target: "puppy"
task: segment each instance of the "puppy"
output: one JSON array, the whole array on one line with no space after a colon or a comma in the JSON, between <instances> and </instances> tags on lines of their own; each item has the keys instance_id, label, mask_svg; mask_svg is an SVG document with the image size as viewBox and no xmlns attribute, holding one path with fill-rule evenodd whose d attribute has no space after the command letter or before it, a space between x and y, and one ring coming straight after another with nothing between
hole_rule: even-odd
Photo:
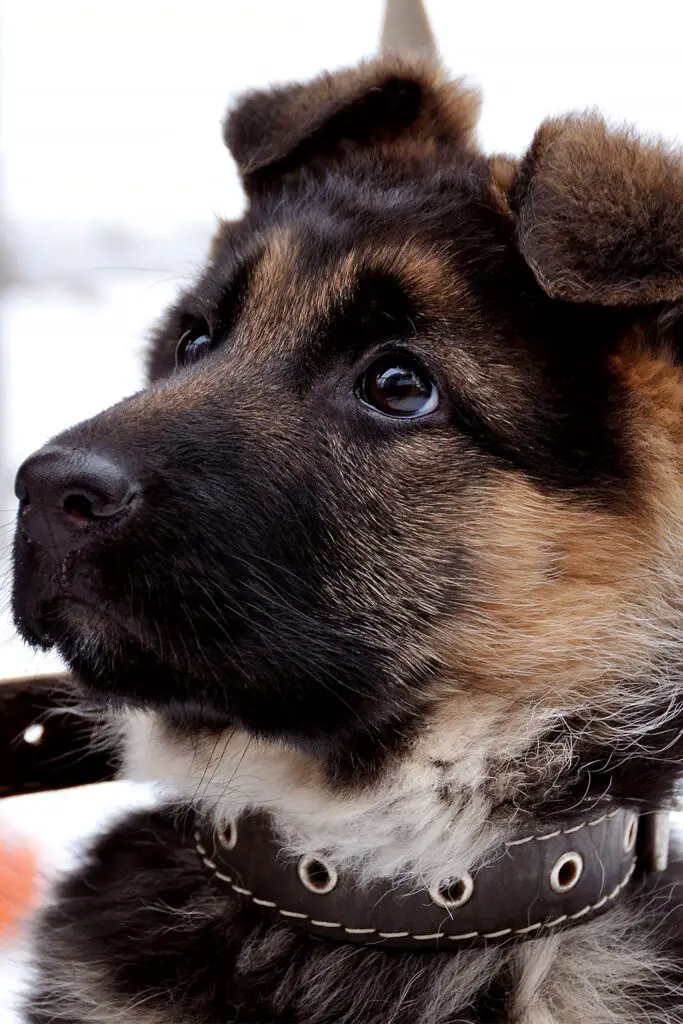
<instances>
[{"instance_id":1,"label":"puppy","mask_svg":"<svg viewBox=\"0 0 683 1024\"><path fill-rule=\"evenodd\" d=\"M674 792L683 746L682 638L683 500L683 167L680 155L588 116L546 121L521 161L483 155L474 141L478 96L425 63L391 57L300 85L249 94L227 118L224 133L250 202L242 220L219 225L205 268L153 332L148 388L56 438L21 466L13 600L18 627L29 643L58 650L74 671L83 700L107 707L128 778L157 781L167 798L167 809L133 814L100 839L39 925L36 982L26 1013L32 1024L229 1024L454 1024L600 1024L681 1021L683 953L676 881L638 881L634 864L610 891L554 918L533 908L588 879L591 855L570 846L627 815L626 853L632 850L639 810L666 807ZM556 840L570 845L547 880L540 868L523 926L475 928L450 942L407 929L358 928L324 916L338 877L348 906L381 916L378 885L397 910L417 893L416 920L434 895L452 932L481 878L485 917L518 912L528 849L542 858ZM321 907L319 922L267 895L292 864L314 866L303 883ZM220 869L250 814L256 844L233 876ZM253 868L263 873L262 894L237 881ZM495 891L485 878L516 863ZM596 855L605 876L612 869L605 845Z\"/></svg>"}]
</instances>

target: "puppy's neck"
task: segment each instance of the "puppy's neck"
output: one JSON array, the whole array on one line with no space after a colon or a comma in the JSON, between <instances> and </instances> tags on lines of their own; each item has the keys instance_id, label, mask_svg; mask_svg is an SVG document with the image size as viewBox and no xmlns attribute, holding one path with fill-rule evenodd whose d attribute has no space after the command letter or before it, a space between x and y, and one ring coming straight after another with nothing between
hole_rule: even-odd
<instances>
[{"instance_id":1,"label":"puppy's neck","mask_svg":"<svg viewBox=\"0 0 683 1024\"><path fill-rule=\"evenodd\" d=\"M156 713L129 713L126 726L126 774L130 779L155 782L171 798L205 807L219 821L249 808L263 808L271 814L286 846L293 855L325 850L340 865L350 867L365 879L377 877L407 878L413 876L431 884L442 880L445 865L450 873L461 874L517 828L530 824L519 809L519 796L539 766L520 769L549 723L544 714L510 710L481 714L463 714L460 729L434 719L415 742L374 781L341 787L331 783L319 763L307 755L274 742L259 740L235 729L189 736L173 730ZM555 750L553 760L556 766L562 755Z\"/></svg>"}]
</instances>

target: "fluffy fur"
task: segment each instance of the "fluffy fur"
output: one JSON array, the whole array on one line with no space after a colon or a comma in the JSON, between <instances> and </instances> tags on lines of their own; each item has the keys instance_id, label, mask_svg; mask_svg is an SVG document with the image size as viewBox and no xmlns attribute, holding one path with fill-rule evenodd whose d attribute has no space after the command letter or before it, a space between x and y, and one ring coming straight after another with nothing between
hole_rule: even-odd
<instances>
[{"instance_id":1,"label":"fluffy fur","mask_svg":"<svg viewBox=\"0 0 683 1024\"><path fill-rule=\"evenodd\" d=\"M683 1009L678 890L638 889L604 918L552 938L458 954L403 954L315 942L210 887L182 833L199 815L220 820L250 806L269 809L290 855L317 850L360 875L435 883L469 869L515 832L604 799L659 806L673 796L683 749L681 665L683 553L680 202L683 179L679 157L588 117L545 124L522 162L480 154L473 143L474 97L424 65L395 59L246 98L224 127L251 202L242 222L220 225L203 272L160 322L152 340L149 388L53 440L50 459L105 458L125 476L136 501L104 517L91 479L71 477L46 493L44 453L22 466L14 596L17 623L29 641L61 650L89 699L107 706L128 777L156 781L170 809L129 818L101 839L42 922L31 1022L242 1024L405 1024L600 1024L678 1021ZM440 398L430 414L407 419L378 411L369 398L386 366L417 368Z\"/></svg>"},{"instance_id":2,"label":"fluffy fur","mask_svg":"<svg viewBox=\"0 0 683 1024\"><path fill-rule=\"evenodd\" d=\"M558 298L615 305L675 301L681 298L683 231L681 212L683 173L682 156L659 143L645 144L630 131L611 132L598 115L547 122L538 132L522 167L514 191L513 203L518 213L518 235L520 246L542 287Z\"/></svg>"}]
</instances>

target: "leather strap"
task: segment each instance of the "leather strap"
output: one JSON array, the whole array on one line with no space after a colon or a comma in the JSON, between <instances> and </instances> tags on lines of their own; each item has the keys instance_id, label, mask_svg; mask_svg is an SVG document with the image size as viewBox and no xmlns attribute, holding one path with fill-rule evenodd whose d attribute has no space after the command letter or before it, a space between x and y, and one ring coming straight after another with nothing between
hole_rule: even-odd
<instances>
[{"instance_id":1,"label":"leather strap","mask_svg":"<svg viewBox=\"0 0 683 1024\"><path fill-rule=\"evenodd\" d=\"M117 761L111 750L104 749L97 737L97 723L69 711L65 704L71 685L67 675L24 678L0 682L0 798L72 787L114 779Z\"/></svg>"},{"instance_id":2,"label":"leather strap","mask_svg":"<svg viewBox=\"0 0 683 1024\"><path fill-rule=\"evenodd\" d=\"M204 869L215 883L231 891L270 918L294 925L320 938L397 948L441 951L535 937L585 922L609 910L627 889L636 867L636 837L639 819L638 811L610 805L603 811L593 808L589 816L551 824L538 832L516 837L465 878L449 880L436 892L386 879L362 887L353 875L336 867L324 854L313 850L308 858L293 859L287 856L269 817L261 812L249 812L220 831L200 828L194 835L195 847Z\"/></svg>"}]
</instances>

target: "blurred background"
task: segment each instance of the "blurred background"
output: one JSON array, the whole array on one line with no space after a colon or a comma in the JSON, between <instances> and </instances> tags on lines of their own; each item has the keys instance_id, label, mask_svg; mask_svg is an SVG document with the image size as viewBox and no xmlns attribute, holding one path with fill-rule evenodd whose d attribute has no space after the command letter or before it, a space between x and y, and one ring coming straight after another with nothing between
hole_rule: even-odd
<instances>
[{"instance_id":1,"label":"blurred background","mask_svg":"<svg viewBox=\"0 0 683 1024\"><path fill-rule=\"evenodd\" d=\"M220 123L227 105L244 89L308 76L351 63L376 52L383 18L384 0L22 0L0 0L0 576L0 677L60 667L51 656L30 654L13 635L8 606L8 555L14 519L13 476L19 461L53 434L142 386L141 355L148 326L199 266L217 215L237 216L243 203L233 164L221 143ZM683 7L678 0L571 2L426 0L425 5L447 69L480 85L485 97L479 137L486 150L522 153L544 116L597 105L615 122L631 121L643 132L679 141L683 131L683 75L680 54ZM0 832L40 833L45 860L54 869L69 860L64 850L111 813L141 797L115 786L93 792L5 801ZM20 975L0 948L0 1022L12 1020L6 999Z\"/></svg>"}]
</instances>

